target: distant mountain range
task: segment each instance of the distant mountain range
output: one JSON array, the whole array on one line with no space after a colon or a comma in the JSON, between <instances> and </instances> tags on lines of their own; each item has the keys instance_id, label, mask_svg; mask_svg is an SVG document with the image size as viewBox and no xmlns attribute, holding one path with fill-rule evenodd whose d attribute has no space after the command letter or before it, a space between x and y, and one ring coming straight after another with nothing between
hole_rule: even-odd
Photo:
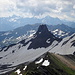
<instances>
[{"instance_id":1,"label":"distant mountain range","mask_svg":"<svg viewBox=\"0 0 75 75\"><path fill-rule=\"evenodd\" d=\"M43 23L48 25L52 25L63 24L67 25L73 28L75 28L75 22L65 21L58 19L60 18L55 18L48 16L45 17L41 19L37 18L25 18L14 16L12 17L5 17L7 18L3 17L5 18L0 18L0 31L6 31L14 29L18 27L23 26L29 24L41 23L42 24Z\"/></svg>"}]
</instances>

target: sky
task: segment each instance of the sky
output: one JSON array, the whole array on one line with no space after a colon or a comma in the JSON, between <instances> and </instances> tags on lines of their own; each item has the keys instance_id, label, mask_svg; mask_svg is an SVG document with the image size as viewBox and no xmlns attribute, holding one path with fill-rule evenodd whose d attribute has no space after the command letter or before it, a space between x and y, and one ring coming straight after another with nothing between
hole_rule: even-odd
<instances>
[{"instance_id":1,"label":"sky","mask_svg":"<svg viewBox=\"0 0 75 75\"><path fill-rule=\"evenodd\" d=\"M30 17L42 18L46 16L57 17L61 19L70 20L71 21L75 21L75 0L0 0L0 17L10 17L14 15L17 16L23 17L27 17L32 18Z\"/></svg>"}]
</instances>

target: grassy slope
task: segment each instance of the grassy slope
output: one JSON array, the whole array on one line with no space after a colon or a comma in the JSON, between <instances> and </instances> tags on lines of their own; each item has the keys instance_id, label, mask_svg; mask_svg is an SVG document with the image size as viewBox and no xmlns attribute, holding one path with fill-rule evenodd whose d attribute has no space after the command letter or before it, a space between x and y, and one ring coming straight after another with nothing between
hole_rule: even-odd
<instances>
[{"instance_id":1,"label":"grassy slope","mask_svg":"<svg viewBox=\"0 0 75 75\"><path fill-rule=\"evenodd\" d=\"M44 59L46 59L50 61L50 65L46 67L41 65L43 63L41 63L37 65L35 65L35 62L30 63L25 71L23 71L24 65L21 65L17 67L21 70L21 74L26 75L75 75L75 70L74 70L70 68L59 60L54 54L48 53L47 53ZM16 73L12 72L12 73L8 75L18 75ZM38 69L36 68L39 67Z\"/></svg>"}]
</instances>

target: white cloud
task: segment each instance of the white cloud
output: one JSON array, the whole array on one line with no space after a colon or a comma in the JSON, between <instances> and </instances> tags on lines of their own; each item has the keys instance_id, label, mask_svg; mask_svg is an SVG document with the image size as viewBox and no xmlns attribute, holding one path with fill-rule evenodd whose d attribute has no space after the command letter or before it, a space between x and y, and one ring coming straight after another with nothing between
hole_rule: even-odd
<instances>
[{"instance_id":1,"label":"white cloud","mask_svg":"<svg viewBox=\"0 0 75 75\"><path fill-rule=\"evenodd\" d=\"M75 10L75 5L73 7Z\"/></svg>"},{"instance_id":2,"label":"white cloud","mask_svg":"<svg viewBox=\"0 0 75 75\"><path fill-rule=\"evenodd\" d=\"M74 16L75 8L75 0L0 0L0 17L7 17L15 15L17 16L26 17L44 17L48 15L52 16L53 17L57 17L62 19L73 20L75 19L75 14Z\"/></svg>"}]
</instances>

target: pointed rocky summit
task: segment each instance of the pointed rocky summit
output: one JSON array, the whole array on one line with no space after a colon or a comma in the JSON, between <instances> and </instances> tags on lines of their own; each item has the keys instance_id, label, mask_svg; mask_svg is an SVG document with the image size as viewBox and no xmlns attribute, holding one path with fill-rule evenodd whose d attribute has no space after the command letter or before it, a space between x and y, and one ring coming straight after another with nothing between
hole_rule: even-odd
<instances>
[{"instance_id":1,"label":"pointed rocky summit","mask_svg":"<svg viewBox=\"0 0 75 75\"><path fill-rule=\"evenodd\" d=\"M52 41L56 41L60 42L62 40L56 37L50 32L45 24L44 25L40 25L37 31L34 36L36 38L31 39L31 43L29 47L27 48L30 49L32 48L35 49L44 47L45 48L49 46L54 42Z\"/></svg>"}]
</instances>

